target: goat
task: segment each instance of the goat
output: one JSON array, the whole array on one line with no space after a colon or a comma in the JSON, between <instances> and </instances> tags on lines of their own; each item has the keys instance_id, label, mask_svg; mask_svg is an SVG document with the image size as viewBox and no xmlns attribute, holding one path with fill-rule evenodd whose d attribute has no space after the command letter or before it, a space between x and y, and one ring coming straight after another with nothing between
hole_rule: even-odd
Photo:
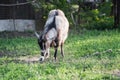
<instances>
[{"instance_id":1,"label":"goat","mask_svg":"<svg viewBox=\"0 0 120 80\"><path fill-rule=\"evenodd\" d=\"M48 18L45 24L44 29L41 34L40 36L39 34L35 32L36 35L38 39L38 43L40 47L41 51L41 54L40 61L45 61L43 60L49 57L49 48L53 46L55 50L54 54L55 62L56 60L58 48L60 46L61 55L64 57L64 53L63 48L64 43L67 38L69 29L69 23L63 11L58 9L57 10L55 9L53 10L51 10L48 15Z\"/></svg>"}]
</instances>

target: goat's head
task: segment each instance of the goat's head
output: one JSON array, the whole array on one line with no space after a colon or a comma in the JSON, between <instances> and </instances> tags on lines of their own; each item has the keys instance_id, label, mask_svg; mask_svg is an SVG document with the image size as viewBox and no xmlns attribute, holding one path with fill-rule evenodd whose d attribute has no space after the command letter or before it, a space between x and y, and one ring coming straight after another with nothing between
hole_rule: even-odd
<instances>
[{"instance_id":1,"label":"goat's head","mask_svg":"<svg viewBox=\"0 0 120 80\"><path fill-rule=\"evenodd\" d=\"M45 61L43 60L49 56L49 45L50 45L48 41L44 40L46 39L42 37L44 36L42 35L39 36L37 33L35 33L38 39L38 43L41 50L41 54L40 61Z\"/></svg>"}]
</instances>

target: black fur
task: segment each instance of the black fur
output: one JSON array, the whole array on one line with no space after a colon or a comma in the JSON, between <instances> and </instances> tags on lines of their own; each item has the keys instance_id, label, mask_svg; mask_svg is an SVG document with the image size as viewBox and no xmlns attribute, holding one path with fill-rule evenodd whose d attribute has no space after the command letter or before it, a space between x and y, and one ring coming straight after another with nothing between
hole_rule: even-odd
<instances>
[{"instance_id":1,"label":"black fur","mask_svg":"<svg viewBox=\"0 0 120 80\"><path fill-rule=\"evenodd\" d=\"M45 47L45 42L42 38L42 36L38 39L38 43L42 51L43 50L47 47Z\"/></svg>"},{"instance_id":2,"label":"black fur","mask_svg":"<svg viewBox=\"0 0 120 80\"><path fill-rule=\"evenodd\" d=\"M55 18L58 14L58 12L56 10L53 21L54 22L50 23L47 27L46 25L47 28L46 33L53 28L55 28L56 30Z\"/></svg>"}]
</instances>

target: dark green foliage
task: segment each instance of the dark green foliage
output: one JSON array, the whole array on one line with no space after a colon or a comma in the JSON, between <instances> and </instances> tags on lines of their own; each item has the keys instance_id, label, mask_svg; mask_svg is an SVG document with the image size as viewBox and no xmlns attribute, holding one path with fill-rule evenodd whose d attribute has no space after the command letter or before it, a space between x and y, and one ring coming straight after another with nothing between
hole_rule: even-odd
<instances>
[{"instance_id":1,"label":"dark green foliage","mask_svg":"<svg viewBox=\"0 0 120 80\"><path fill-rule=\"evenodd\" d=\"M70 25L71 28L75 28L73 27L79 28L94 29L101 29L99 30L108 29L112 29L113 27L114 22L114 18L115 17L111 16L112 9L111 11L112 4L111 1L102 3L96 3L97 7L97 9L90 10L89 8L84 9L85 5L84 6L83 0L75 0L77 1L71 0L71 2L69 3L65 0L47 0L49 1L43 0L37 0L35 4L33 4L35 8L36 12L40 12L42 14L38 14L42 16L42 19L46 20L48 15L49 11L53 9L59 9L63 10L63 11L67 17L69 21ZM73 15L73 16L75 23L74 23L72 18L71 15L72 13ZM42 21L41 23L43 23Z\"/></svg>"}]
</instances>

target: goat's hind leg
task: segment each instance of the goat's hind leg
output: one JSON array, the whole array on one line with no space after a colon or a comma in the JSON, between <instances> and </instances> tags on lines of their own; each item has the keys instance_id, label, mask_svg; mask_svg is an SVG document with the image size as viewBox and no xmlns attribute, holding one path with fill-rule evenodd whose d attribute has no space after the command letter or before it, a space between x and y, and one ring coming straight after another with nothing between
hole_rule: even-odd
<instances>
[{"instance_id":1,"label":"goat's hind leg","mask_svg":"<svg viewBox=\"0 0 120 80\"><path fill-rule=\"evenodd\" d=\"M63 58L64 56L63 44L61 44L61 54Z\"/></svg>"},{"instance_id":2,"label":"goat's hind leg","mask_svg":"<svg viewBox=\"0 0 120 80\"><path fill-rule=\"evenodd\" d=\"M58 47L56 47L55 50L54 57L56 62L57 57Z\"/></svg>"},{"instance_id":3,"label":"goat's hind leg","mask_svg":"<svg viewBox=\"0 0 120 80\"><path fill-rule=\"evenodd\" d=\"M54 46L55 50L54 57L56 62L57 57L58 47L59 45L57 40L55 41L56 45Z\"/></svg>"}]
</instances>

